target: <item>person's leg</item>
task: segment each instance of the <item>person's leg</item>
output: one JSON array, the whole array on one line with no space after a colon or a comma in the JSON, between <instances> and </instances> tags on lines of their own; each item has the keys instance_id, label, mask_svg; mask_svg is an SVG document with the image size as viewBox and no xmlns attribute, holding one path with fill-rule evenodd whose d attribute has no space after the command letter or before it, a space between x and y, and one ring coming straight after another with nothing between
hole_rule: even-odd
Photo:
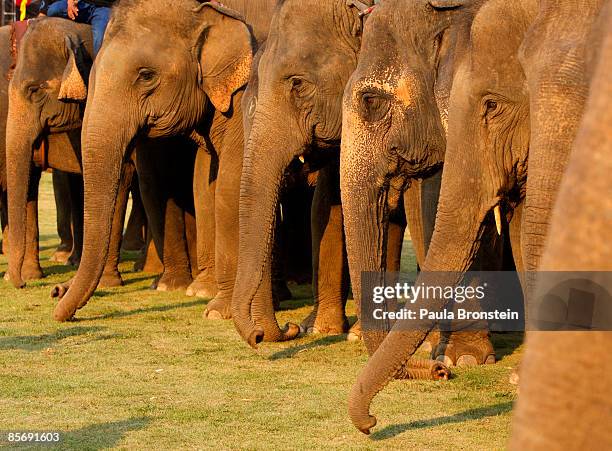
<instances>
[{"instance_id":1,"label":"person's leg","mask_svg":"<svg viewBox=\"0 0 612 451\"><path fill-rule=\"evenodd\" d=\"M47 14L48 17L59 17L68 18L67 9L67 0L60 0L53 3L48 7Z\"/></svg>"},{"instance_id":2,"label":"person's leg","mask_svg":"<svg viewBox=\"0 0 612 451\"><path fill-rule=\"evenodd\" d=\"M98 52L102 44L103 39L106 27L108 23L110 17L110 13L111 9L108 7L100 7L92 5L89 23L91 24L92 28L93 41L94 49L94 58Z\"/></svg>"}]
</instances>

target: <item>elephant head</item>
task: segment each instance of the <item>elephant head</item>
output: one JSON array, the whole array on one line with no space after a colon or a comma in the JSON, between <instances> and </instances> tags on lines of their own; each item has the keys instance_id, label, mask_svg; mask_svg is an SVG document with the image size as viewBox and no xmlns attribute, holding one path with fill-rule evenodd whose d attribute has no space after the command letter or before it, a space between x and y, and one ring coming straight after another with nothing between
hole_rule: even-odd
<instances>
[{"instance_id":1,"label":"elephant head","mask_svg":"<svg viewBox=\"0 0 612 451\"><path fill-rule=\"evenodd\" d=\"M349 264L353 287L361 287L361 274L365 271L384 271L389 211L395 208L402 193L411 183L429 176L440 167L443 161L446 142L446 122L450 89L455 62L462 52L462 43L468 40L471 20L479 2L390 0L378 5L369 16L365 25L358 65L347 84L344 92L341 161L341 188ZM369 350L373 352L377 346L364 330L364 339ZM419 214L421 205L406 205L408 214ZM361 290L353 290L356 302L360 305ZM411 221L411 234L416 242L416 229ZM425 257L417 252L422 265Z\"/></svg>"},{"instance_id":2,"label":"elephant head","mask_svg":"<svg viewBox=\"0 0 612 451\"><path fill-rule=\"evenodd\" d=\"M49 133L57 133L77 129L81 126L83 104L87 96L87 80L91 63L91 27L60 19L50 18L32 21L21 43L18 60L9 85L9 107L7 121L7 163L9 218L10 223L9 234L11 249L9 260L9 275L12 283L17 287L25 286L21 276L26 243L26 206L33 151Z\"/></svg>"},{"instance_id":3,"label":"elephant head","mask_svg":"<svg viewBox=\"0 0 612 451\"><path fill-rule=\"evenodd\" d=\"M348 5L345 0L286 0L279 3L271 24L270 32L257 66L257 86L245 111L249 117L246 121L250 130L246 145L241 184L239 262L232 306L232 313L236 327L244 339L253 346L262 340L276 341L293 338L300 331L296 325L291 325L285 330L280 330L274 315L270 282L270 272L274 224L280 185L284 171L294 158L301 156L307 160L334 154L338 148L341 136L341 105L344 86L356 64L360 44L361 22L358 9Z\"/></svg>"},{"instance_id":4,"label":"elephant head","mask_svg":"<svg viewBox=\"0 0 612 451\"><path fill-rule=\"evenodd\" d=\"M448 122L448 136L440 197L434 232L422 273L415 283L438 286L456 285L474 261L486 231L490 229L492 212L500 205L507 211L521 202L524 196L530 128L529 115L529 95L526 81L518 56L522 40L537 11L537 2L533 0L509 3L504 0L490 0L479 9L471 25L470 42L456 70L451 89ZM394 376L398 369L404 367L426 336L427 330L411 331L398 321L360 374L350 394L349 411L352 421L359 430L367 434L377 421L369 413L369 406L372 399ZM442 308L442 301L427 300L429 310ZM424 328L431 330L435 326L433 321ZM433 271L449 271L440 274Z\"/></svg>"},{"instance_id":5,"label":"elephant head","mask_svg":"<svg viewBox=\"0 0 612 451\"><path fill-rule=\"evenodd\" d=\"M83 256L75 280L55 309L54 316L59 320L70 318L79 306L91 296L100 277L108 247L111 224L122 167L132 151L137 136L164 137L188 133L202 122L209 104L224 114L232 108L233 94L246 84L252 60L253 44L251 32L242 19L234 12L217 3L200 3L194 0L182 0L177 3L169 0L136 0L122 2L115 7L90 77L90 93L87 103L82 132L85 215Z\"/></svg>"}]
</instances>

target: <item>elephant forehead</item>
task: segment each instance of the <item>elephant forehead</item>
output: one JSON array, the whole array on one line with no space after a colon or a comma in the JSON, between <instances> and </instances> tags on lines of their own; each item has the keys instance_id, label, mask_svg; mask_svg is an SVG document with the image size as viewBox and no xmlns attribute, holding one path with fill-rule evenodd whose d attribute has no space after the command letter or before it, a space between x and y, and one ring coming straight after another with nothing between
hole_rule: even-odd
<instances>
[{"instance_id":1,"label":"elephant forehead","mask_svg":"<svg viewBox=\"0 0 612 451\"><path fill-rule=\"evenodd\" d=\"M415 85L417 81L414 75L408 72L403 72L395 68L390 66L376 72L372 73L358 81L355 85L355 92L371 89L384 92L390 95L398 101L406 106L413 104L416 91Z\"/></svg>"}]
</instances>

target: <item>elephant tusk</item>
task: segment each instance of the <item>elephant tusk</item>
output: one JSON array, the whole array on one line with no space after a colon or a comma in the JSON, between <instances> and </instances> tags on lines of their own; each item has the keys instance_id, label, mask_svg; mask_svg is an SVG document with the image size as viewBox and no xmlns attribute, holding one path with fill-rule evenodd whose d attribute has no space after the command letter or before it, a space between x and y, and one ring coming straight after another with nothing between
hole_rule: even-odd
<instances>
[{"instance_id":1,"label":"elephant tusk","mask_svg":"<svg viewBox=\"0 0 612 451\"><path fill-rule=\"evenodd\" d=\"M304 163L305 161L304 156L303 154L298 157L298 158L301 163Z\"/></svg>"},{"instance_id":2,"label":"elephant tusk","mask_svg":"<svg viewBox=\"0 0 612 451\"><path fill-rule=\"evenodd\" d=\"M502 228L501 219L501 213L499 204L495 206L493 211L498 235L501 235Z\"/></svg>"}]
</instances>

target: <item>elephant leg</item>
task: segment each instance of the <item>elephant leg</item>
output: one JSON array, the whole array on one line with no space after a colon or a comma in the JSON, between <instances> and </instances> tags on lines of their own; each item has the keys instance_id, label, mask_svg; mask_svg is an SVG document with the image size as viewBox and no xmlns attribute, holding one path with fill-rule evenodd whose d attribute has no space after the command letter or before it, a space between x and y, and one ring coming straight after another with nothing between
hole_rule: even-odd
<instances>
[{"instance_id":1,"label":"elephant leg","mask_svg":"<svg viewBox=\"0 0 612 451\"><path fill-rule=\"evenodd\" d=\"M0 224L2 232L2 244L1 253L8 256L8 248L9 250L8 241L8 207L7 192L6 187L2 187L1 193L0 194L1 198L0 199L1 203L0 208Z\"/></svg>"},{"instance_id":2,"label":"elephant leg","mask_svg":"<svg viewBox=\"0 0 612 451\"><path fill-rule=\"evenodd\" d=\"M144 272L150 273L159 274L163 273L163 264L158 254L153 240L152 235L149 227L147 233L147 243L143 257L142 270Z\"/></svg>"},{"instance_id":3,"label":"elephant leg","mask_svg":"<svg viewBox=\"0 0 612 451\"><path fill-rule=\"evenodd\" d=\"M486 322L475 320L465 327L472 330L454 330L450 332L439 331L439 340L432 353L432 358L443 362L448 366L454 365L461 366L471 366L495 363L495 354ZM502 236L498 236L496 232L491 232L492 228L488 228L489 233L483 234L483 243L490 243L480 247L476 260L471 269L477 271L501 271L504 267L504 244L507 227L505 228ZM479 301L474 299L463 302L462 307L469 311L477 311L483 309ZM496 280L488 280L487 289L495 292L503 288L494 286ZM503 290L510 289L506 285Z\"/></svg>"},{"instance_id":4,"label":"elephant leg","mask_svg":"<svg viewBox=\"0 0 612 451\"><path fill-rule=\"evenodd\" d=\"M136 152L137 171L139 175L140 190L155 248L163 264L164 270L160 277L152 287L162 291L185 289L192 281L190 265L186 240L184 211L175 198L174 188L181 183L180 178L185 174L180 174L171 158L175 158L174 152L170 152L168 148L174 145L173 140L146 140Z\"/></svg>"},{"instance_id":5,"label":"elephant leg","mask_svg":"<svg viewBox=\"0 0 612 451\"><path fill-rule=\"evenodd\" d=\"M26 244L24 260L22 271L22 280L32 280L42 278L43 274L39 259L39 237L38 214L38 194L41 172L39 168L34 167L31 171L30 182L28 193L26 211L27 224L26 229Z\"/></svg>"},{"instance_id":6,"label":"elephant leg","mask_svg":"<svg viewBox=\"0 0 612 451\"><path fill-rule=\"evenodd\" d=\"M349 281L348 270L339 187L339 173L337 164L331 164L320 170L315 191L311 212L313 253L313 291L315 303L312 313L301 323L301 328L307 332L333 334L345 333L348 328L348 320L345 314L345 306L348 295Z\"/></svg>"},{"instance_id":7,"label":"elephant leg","mask_svg":"<svg viewBox=\"0 0 612 451\"><path fill-rule=\"evenodd\" d=\"M60 239L60 244L50 258L50 261L66 264L70 256L73 246L71 209L72 211L71 200L69 174L59 170L53 169L52 178L55 202L57 214L57 232Z\"/></svg>"},{"instance_id":8,"label":"elephant leg","mask_svg":"<svg viewBox=\"0 0 612 451\"><path fill-rule=\"evenodd\" d=\"M197 267L199 272L195 279L185 292L189 296L195 296L207 298L213 298L217 293L217 285L215 272L215 191L217 183L218 167L218 160L216 155L212 155L204 149L199 149L195 161L195 173L193 187L196 213L197 239Z\"/></svg>"},{"instance_id":9,"label":"elephant leg","mask_svg":"<svg viewBox=\"0 0 612 451\"><path fill-rule=\"evenodd\" d=\"M113 219L109 245L109 251L103 274L98 285L100 287L114 287L123 285L123 281L119 272L118 266L120 258L120 253L123 230L130 188L134 173L134 165L128 162L124 167L120 182Z\"/></svg>"},{"instance_id":10,"label":"elephant leg","mask_svg":"<svg viewBox=\"0 0 612 451\"><path fill-rule=\"evenodd\" d=\"M139 189L137 176L132 169L133 174L130 189L132 200L131 209L126 228L122 241L122 249L128 251L142 251L146 243L146 215Z\"/></svg>"},{"instance_id":11,"label":"elephant leg","mask_svg":"<svg viewBox=\"0 0 612 451\"><path fill-rule=\"evenodd\" d=\"M282 250L286 245L287 236L283 226L283 216L282 212L283 206L279 203L279 213L277 211L274 240L272 250L271 274L272 276L272 296L275 310L279 310L281 302L292 298L292 294L288 287L286 282L285 265L285 261L282 254Z\"/></svg>"},{"instance_id":12,"label":"elephant leg","mask_svg":"<svg viewBox=\"0 0 612 451\"><path fill-rule=\"evenodd\" d=\"M71 216L73 239L73 245L71 254L66 262L71 265L78 266L81 259L83 244L83 179L81 175L75 174L67 174L69 190L71 210Z\"/></svg>"},{"instance_id":13,"label":"elephant leg","mask_svg":"<svg viewBox=\"0 0 612 451\"><path fill-rule=\"evenodd\" d=\"M215 268L218 291L215 297L207 306L205 317L212 319L231 319L231 304L236 276L238 257L239 211L240 179L237 175L242 172L242 146L235 146L235 148L226 148L224 154L220 155L218 177L215 193Z\"/></svg>"}]
</instances>

